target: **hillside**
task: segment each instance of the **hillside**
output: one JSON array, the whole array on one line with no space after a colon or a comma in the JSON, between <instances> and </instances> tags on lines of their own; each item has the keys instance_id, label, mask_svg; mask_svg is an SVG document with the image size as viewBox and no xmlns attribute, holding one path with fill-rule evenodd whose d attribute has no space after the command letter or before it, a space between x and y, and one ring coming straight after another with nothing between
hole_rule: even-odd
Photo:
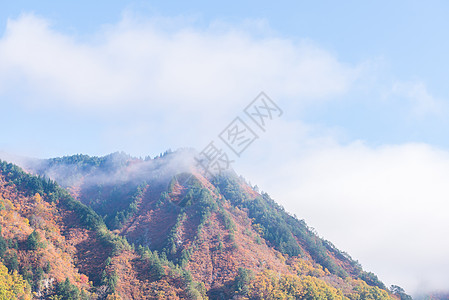
<instances>
[{"instance_id":1,"label":"hillside","mask_svg":"<svg viewBox=\"0 0 449 300\"><path fill-rule=\"evenodd\" d=\"M2 162L0 188L4 208L1 212L2 236L7 246L1 258L9 271L17 270L37 299L63 294L65 286L81 299L230 299L379 299L406 298L406 294L397 290L392 294L374 274L364 271L358 262L329 242L322 239L301 220L289 214L265 193L259 193L233 172L206 179L192 164L194 152L187 150L168 152L153 159L138 159L120 152L103 157L93 157L78 155L38 161L23 167L38 176L29 175L16 166ZM31 235L38 236L37 247L28 246ZM10 257L17 256L17 263L11 266Z\"/></svg>"}]
</instances>

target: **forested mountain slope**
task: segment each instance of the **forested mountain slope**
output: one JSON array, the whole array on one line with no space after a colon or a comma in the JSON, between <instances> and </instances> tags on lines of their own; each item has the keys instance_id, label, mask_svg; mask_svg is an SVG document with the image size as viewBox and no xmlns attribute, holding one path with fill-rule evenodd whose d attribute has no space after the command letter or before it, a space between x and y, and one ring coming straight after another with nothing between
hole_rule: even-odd
<instances>
[{"instance_id":1,"label":"forested mountain slope","mask_svg":"<svg viewBox=\"0 0 449 300\"><path fill-rule=\"evenodd\" d=\"M205 299L380 299L400 298L399 292L393 295L374 274L367 272L347 254L317 236L304 222L289 214L266 194L257 192L240 177L231 172L214 177L204 177L192 163L192 150L165 153L154 159L137 159L123 153L116 153L103 157L93 157L78 155L39 161L25 166L26 170L39 176L29 175L16 166L2 162L0 166L0 194L3 207L0 213L0 222L3 228L0 246L2 261L9 271L17 270L24 293L35 298L62 297L57 299Z\"/></svg>"}]
</instances>

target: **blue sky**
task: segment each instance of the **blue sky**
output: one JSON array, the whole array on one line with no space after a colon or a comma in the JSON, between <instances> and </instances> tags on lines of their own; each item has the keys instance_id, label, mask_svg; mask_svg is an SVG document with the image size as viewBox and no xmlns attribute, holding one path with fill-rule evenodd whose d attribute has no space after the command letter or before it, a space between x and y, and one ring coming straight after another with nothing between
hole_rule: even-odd
<instances>
[{"instance_id":1,"label":"blue sky","mask_svg":"<svg viewBox=\"0 0 449 300\"><path fill-rule=\"evenodd\" d=\"M284 1L274 5L270 2L248 1L241 3L212 4L206 1L157 3L148 1L115 1L88 3L58 3L54 1L41 1L38 5L30 1L3 2L0 14L1 25L0 32L5 33L7 19L18 19L23 13L32 13L51 22L51 29L81 41L91 41L105 26L119 23L126 12L132 12L139 18L176 18L174 28L186 25L201 31L217 22L242 28L251 27L250 22L261 22L261 28L249 29L256 38L277 37L294 41L308 41L327 51L342 63L354 65L364 63L371 64L370 83L361 84L344 97L346 103L334 102L311 107L300 116L305 121L341 130L350 139L361 139L373 145L402 142L424 142L448 148L447 136L442 128L448 125L445 116L426 115L416 118L408 116L407 100L401 95L389 97L388 101L381 101L394 82L419 83L424 85L425 92L432 97L443 101L447 98L448 90L446 82L449 78L448 61L449 45L445 28L449 28L449 22L446 16L448 5L442 1L423 3L419 1L404 1L393 4L385 2L368 4L356 1L348 1L342 4L329 1L317 5L306 2L294 2ZM3 147L8 148L17 143L16 133L10 130L9 141L5 141ZM70 148L58 151L44 150L39 154L46 156L65 154ZM96 154L104 154L111 150L100 147L90 147L87 151ZM157 153L163 145L158 145L147 152ZM36 137L36 133L22 129L20 135L30 132L31 137ZM141 156L145 151L124 149ZM23 114L21 110L10 107L13 112ZM7 114L12 118L21 118L14 114Z\"/></svg>"},{"instance_id":2,"label":"blue sky","mask_svg":"<svg viewBox=\"0 0 449 300\"><path fill-rule=\"evenodd\" d=\"M448 3L443 1L378 1L369 3L358 1L322 1L318 3L307 1L230 1L220 4L203 1L184 2L128 1L38 1L1 1L0 6L0 99L2 109L0 151L36 157L49 157L79 153L102 155L117 151L124 151L137 156L156 155L168 148L190 146L200 149L216 136L262 90L275 100L285 113L236 163L237 170L269 193L289 210L304 218L324 236L350 253L389 284L400 284L415 293L444 287L449 278L447 254L449 245L438 237L445 236L449 221L440 212L447 209L449 170L448 108L449 90L449 74ZM412 231L425 231L418 239Z\"/></svg>"}]
</instances>

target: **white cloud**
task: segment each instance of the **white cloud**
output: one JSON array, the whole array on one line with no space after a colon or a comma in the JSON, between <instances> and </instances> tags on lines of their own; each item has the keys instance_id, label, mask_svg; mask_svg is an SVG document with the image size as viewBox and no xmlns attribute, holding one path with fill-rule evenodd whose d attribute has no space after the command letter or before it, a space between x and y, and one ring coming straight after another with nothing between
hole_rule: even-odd
<instances>
[{"instance_id":1,"label":"white cloud","mask_svg":"<svg viewBox=\"0 0 449 300\"><path fill-rule=\"evenodd\" d=\"M375 148L367 146L362 142L353 142L347 145L340 144L332 138L313 138L309 127L299 123L279 122L273 125L272 131L262 138L238 163L238 170L267 191L289 211L304 219L322 235L360 261L365 268L376 273L386 284L397 284L405 288L408 292L415 293L447 288L449 262L447 258L449 243L445 237L449 235L449 220L447 216L449 193L449 153L424 144L387 145Z\"/></svg>"},{"instance_id":2,"label":"white cloud","mask_svg":"<svg viewBox=\"0 0 449 300\"><path fill-rule=\"evenodd\" d=\"M395 97L401 97L405 98L408 102L410 108L410 112L414 117L436 116L441 115L446 110L446 106L444 102L430 94L428 90L426 85L422 82L395 82L393 85L391 94Z\"/></svg>"},{"instance_id":3,"label":"white cloud","mask_svg":"<svg viewBox=\"0 0 449 300\"><path fill-rule=\"evenodd\" d=\"M227 107L251 99L261 90L265 90L279 98L315 100L346 92L360 72L359 67L342 64L329 53L307 42L296 42L275 37L255 38L248 32L229 27L217 29L213 26L206 30L199 30L193 26L173 29L178 21L173 21L174 25L168 26L169 21L145 20L136 21L127 16L118 24L105 27L87 42L54 30L46 20L27 13L17 19L8 21L5 35L0 40L0 88L14 90L19 86L35 96L28 101L36 101L53 103L58 102L73 108L87 109L107 106L111 109L136 104L155 109L173 108L173 104L196 107Z\"/></svg>"}]
</instances>

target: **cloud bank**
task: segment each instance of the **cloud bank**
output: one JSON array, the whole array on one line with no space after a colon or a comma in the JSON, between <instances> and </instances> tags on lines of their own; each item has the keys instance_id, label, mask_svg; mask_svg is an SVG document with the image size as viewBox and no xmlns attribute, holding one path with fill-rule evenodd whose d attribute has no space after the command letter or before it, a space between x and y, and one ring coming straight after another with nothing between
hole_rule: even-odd
<instances>
[{"instance_id":1,"label":"cloud bank","mask_svg":"<svg viewBox=\"0 0 449 300\"><path fill-rule=\"evenodd\" d=\"M303 126L297 127L280 123L274 131L240 163L239 169L260 187L267 191L289 211L304 219L322 235L361 262L366 269L374 272L389 285L396 284L415 294L438 290L445 290L449 279L447 254L449 250L449 244L445 238L449 233L449 221L447 214L449 191L449 153L428 145L416 143L371 147L362 142L357 141L344 145L335 141L332 137L325 138L297 137L296 141L280 137L279 131L290 137L294 132L305 131ZM264 144L275 146L268 150Z\"/></svg>"}]
</instances>

